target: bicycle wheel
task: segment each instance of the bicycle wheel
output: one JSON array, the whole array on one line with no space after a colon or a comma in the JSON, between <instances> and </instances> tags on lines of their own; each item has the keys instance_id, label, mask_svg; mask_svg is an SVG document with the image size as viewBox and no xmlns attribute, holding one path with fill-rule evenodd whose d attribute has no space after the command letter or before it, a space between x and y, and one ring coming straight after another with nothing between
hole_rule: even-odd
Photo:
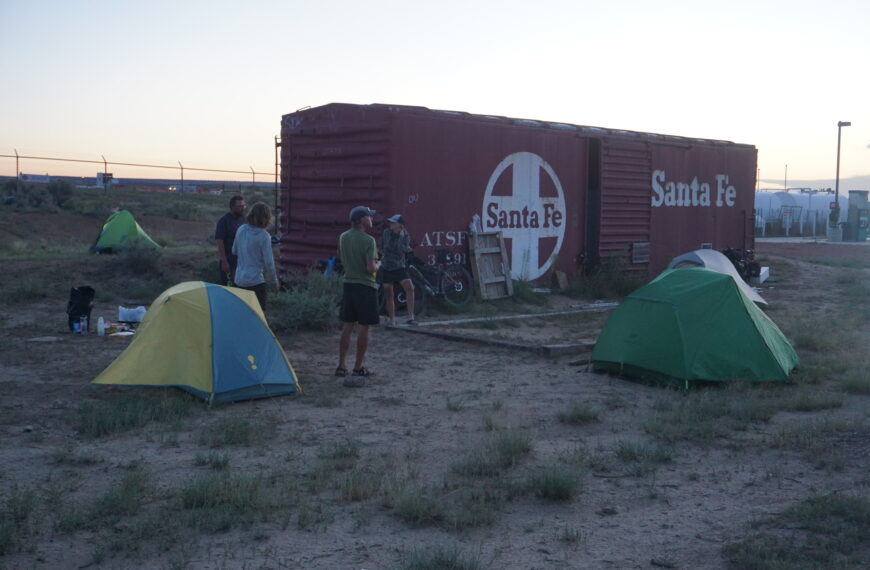
<instances>
[{"instance_id":1,"label":"bicycle wheel","mask_svg":"<svg viewBox=\"0 0 870 570\"><path fill-rule=\"evenodd\" d=\"M452 305L459 307L466 305L472 298L474 294L474 287L473 280L469 272L463 267L459 265L452 265L445 268L441 274L439 286L444 295L446 301Z\"/></svg>"}]
</instances>

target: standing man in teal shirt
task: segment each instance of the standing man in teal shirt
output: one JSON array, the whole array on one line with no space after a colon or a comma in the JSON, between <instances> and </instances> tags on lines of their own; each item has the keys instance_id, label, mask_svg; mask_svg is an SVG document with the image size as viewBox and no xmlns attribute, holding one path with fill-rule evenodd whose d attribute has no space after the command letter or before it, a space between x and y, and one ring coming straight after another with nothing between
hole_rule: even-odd
<instances>
[{"instance_id":1,"label":"standing man in teal shirt","mask_svg":"<svg viewBox=\"0 0 870 570\"><path fill-rule=\"evenodd\" d=\"M380 266L375 239L366 232L372 229L373 223L372 217L376 212L364 206L356 206L350 212L351 229L341 234L339 241L339 255L345 272L343 280L343 296L341 310L342 328L339 351L339 363L334 375L341 377L348 376L346 361L352 334L356 324L360 323L354 367L352 373L355 381L352 385L362 385L371 372L363 366L369 340L369 326L379 324L376 274Z\"/></svg>"}]
</instances>

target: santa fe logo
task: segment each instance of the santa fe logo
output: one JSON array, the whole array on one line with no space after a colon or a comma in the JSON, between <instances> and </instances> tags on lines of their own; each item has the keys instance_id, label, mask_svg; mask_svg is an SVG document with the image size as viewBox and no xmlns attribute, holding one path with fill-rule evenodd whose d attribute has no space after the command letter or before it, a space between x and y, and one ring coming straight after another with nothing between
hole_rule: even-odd
<instances>
[{"instance_id":1,"label":"santa fe logo","mask_svg":"<svg viewBox=\"0 0 870 570\"><path fill-rule=\"evenodd\" d=\"M529 152L518 152L508 156L495 168L488 182L483 202L483 231L501 231L505 240L511 240L511 275L514 279L533 280L543 275L552 264L561 247L564 238L566 213L564 194L561 184L552 167L539 156ZM492 195L500 176L512 166L512 191L510 196ZM540 241L544 238L556 238L557 242L551 254L544 260L539 259ZM557 197L541 197L541 172L550 178L557 193Z\"/></svg>"}]
</instances>

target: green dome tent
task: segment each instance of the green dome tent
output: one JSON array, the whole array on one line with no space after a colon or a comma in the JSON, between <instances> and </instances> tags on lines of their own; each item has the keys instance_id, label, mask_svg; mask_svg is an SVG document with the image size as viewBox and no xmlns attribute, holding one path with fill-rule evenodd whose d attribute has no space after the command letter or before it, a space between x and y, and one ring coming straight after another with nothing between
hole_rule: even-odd
<instances>
[{"instance_id":1,"label":"green dome tent","mask_svg":"<svg viewBox=\"0 0 870 570\"><path fill-rule=\"evenodd\" d=\"M798 357L781 331L740 289L731 276L702 268L682 268L665 271L650 283L629 295L610 316L601 333L591 356L592 369L688 385L691 380L716 381L786 381L789 373L798 363Z\"/></svg>"},{"instance_id":2,"label":"green dome tent","mask_svg":"<svg viewBox=\"0 0 870 570\"><path fill-rule=\"evenodd\" d=\"M134 246L154 248L161 247L150 238L147 234L138 224L131 213L126 210L121 210L110 215L90 249L94 253L111 253L116 250Z\"/></svg>"}]
</instances>

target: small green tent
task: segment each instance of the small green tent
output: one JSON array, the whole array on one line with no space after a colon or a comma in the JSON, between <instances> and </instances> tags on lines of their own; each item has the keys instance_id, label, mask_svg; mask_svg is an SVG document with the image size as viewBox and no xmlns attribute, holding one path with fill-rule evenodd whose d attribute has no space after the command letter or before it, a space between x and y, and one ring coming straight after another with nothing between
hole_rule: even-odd
<instances>
[{"instance_id":1,"label":"small green tent","mask_svg":"<svg viewBox=\"0 0 870 570\"><path fill-rule=\"evenodd\" d=\"M121 210L110 215L90 249L94 253L110 253L119 249L135 246L140 247L159 248L160 246L150 238L147 234L138 224L131 213L126 210Z\"/></svg>"},{"instance_id":2,"label":"small green tent","mask_svg":"<svg viewBox=\"0 0 870 570\"><path fill-rule=\"evenodd\" d=\"M592 369L684 384L692 380L717 381L786 381L789 373L798 363L798 357L781 331L740 289L731 276L702 268L679 268L665 271L650 283L629 295L610 316L601 333L591 356Z\"/></svg>"}]
</instances>

